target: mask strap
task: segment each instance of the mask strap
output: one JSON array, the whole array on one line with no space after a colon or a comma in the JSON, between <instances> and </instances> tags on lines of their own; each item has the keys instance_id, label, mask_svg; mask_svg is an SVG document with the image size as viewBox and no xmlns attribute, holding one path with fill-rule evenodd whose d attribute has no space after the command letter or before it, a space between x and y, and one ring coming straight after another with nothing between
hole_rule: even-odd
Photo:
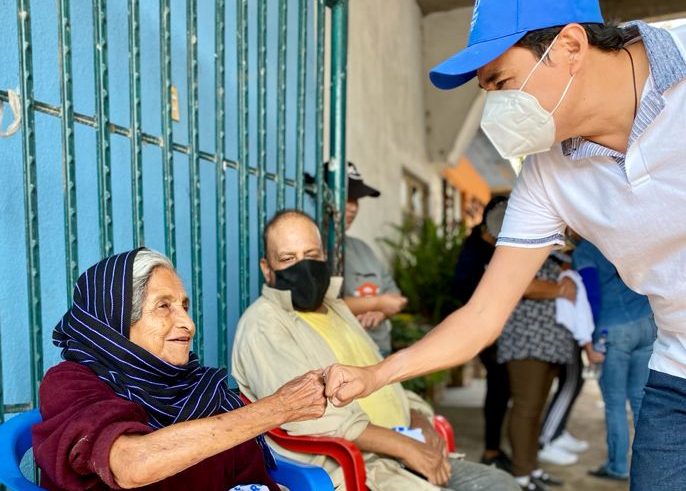
<instances>
[{"instance_id":1,"label":"mask strap","mask_svg":"<svg viewBox=\"0 0 686 491\"><path fill-rule=\"evenodd\" d=\"M540 64L545 60L557 39L557 35L548 47L544 52L540 59L533 68L530 72L521 86L519 90L522 91Z\"/></svg>"},{"instance_id":2,"label":"mask strap","mask_svg":"<svg viewBox=\"0 0 686 491\"><path fill-rule=\"evenodd\" d=\"M570 78L558 102L552 110L550 114L554 114L564 99L568 91L575 76L575 74L570 77Z\"/></svg>"}]
</instances>

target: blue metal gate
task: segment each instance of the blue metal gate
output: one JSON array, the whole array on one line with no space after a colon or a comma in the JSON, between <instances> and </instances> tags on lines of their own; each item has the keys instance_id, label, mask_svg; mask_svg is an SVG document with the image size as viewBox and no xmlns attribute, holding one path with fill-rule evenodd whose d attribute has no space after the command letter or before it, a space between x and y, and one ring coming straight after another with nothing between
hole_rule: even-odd
<instances>
[{"instance_id":1,"label":"blue metal gate","mask_svg":"<svg viewBox=\"0 0 686 491\"><path fill-rule=\"evenodd\" d=\"M0 140L0 162L4 178L0 198L0 311L2 377L0 415L36 406L38 384L46 368L57 362L60 355L51 343L51 332L71 300L72 287L80 272L103 256L141 245L164 251L174 262L192 297L192 313L198 329L195 349L207 364L228 366L235 322L259 290L260 232L269 214L286 206L307 210L329 229L330 253L338 266L341 256L342 214L345 198L345 159L345 99L347 0L15 0L0 0L3 16L0 22L0 102L7 104L15 93L19 96L21 122L18 133ZM328 146L324 133L324 103L327 93L330 100ZM331 161L329 175L324 175L322 161ZM305 172L315 177L314 184L305 184ZM331 74L330 83L324 79L327 64Z\"/></svg>"}]
</instances>

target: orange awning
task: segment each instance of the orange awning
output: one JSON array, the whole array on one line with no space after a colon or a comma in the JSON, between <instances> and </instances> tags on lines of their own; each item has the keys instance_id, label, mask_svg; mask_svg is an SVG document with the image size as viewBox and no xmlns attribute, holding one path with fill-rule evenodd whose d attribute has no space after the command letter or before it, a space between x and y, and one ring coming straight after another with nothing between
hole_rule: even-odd
<instances>
[{"instance_id":1,"label":"orange awning","mask_svg":"<svg viewBox=\"0 0 686 491\"><path fill-rule=\"evenodd\" d=\"M467 157L461 157L456 166L448 166L443 169L442 174L445 179L454 187L463 193L474 197L485 205L491 200L491 191L488 184L475 168Z\"/></svg>"}]
</instances>

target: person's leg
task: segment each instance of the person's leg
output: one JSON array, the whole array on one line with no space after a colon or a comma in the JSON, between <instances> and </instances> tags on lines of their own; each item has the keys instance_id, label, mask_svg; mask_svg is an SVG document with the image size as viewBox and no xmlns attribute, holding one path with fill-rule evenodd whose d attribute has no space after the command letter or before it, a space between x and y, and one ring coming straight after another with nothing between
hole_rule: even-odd
<instances>
[{"instance_id":1,"label":"person's leg","mask_svg":"<svg viewBox=\"0 0 686 491\"><path fill-rule=\"evenodd\" d=\"M542 446L548 443L552 440L551 435L554 431L551 427L555 426L551 420L551 414L556 406L558 408L558 401L563 391L563 388L569 380L567 374L568 369L567 365L559 365L558 376L558 382L556 390L545 413L545 414L541 428L541 433L539 437L539 441Z\"/></svg>"},{"instance_id":2,"label":"person's leg","mask_svg":"<svg viewBox=\"0 0 686 491\"><path fill-rule=\"evenodd\" d=\"M603 399L605 404L605 412L607 435L608 458L605 467L608 473L619 477L628 475L627 459L629 444L629 432L627 422L626 404L627 396L627 383L631 353L634 347L632 339L631 330L634 324L615 325L609 330L607 340L607 350L599 382Z\"/></svg>"},{"instance_id":3,"label":"person's leg","mask_svg":"<svg viewBox=\"0 0 686 491\"><path fill-rule=\"evenodd\" d=\"M554 398L551 402L547 411L541 431L540 439L540 443L544 445L549 443L557 438L561 436L566 427L567 421L570 413L583 385L581 351L577 347L574 359L568 364L561 366L558 387Z\"/></svg>"},{"instance_id":4,"label":"person's leg","mask_svg":"<svg viewBox=\"0 0 686 491\"><path fill-rule=\"evenodd\" d=\"M628 398L631 404L634 427L636 427L642 399L649 374L648 364L651 357L657 329L652 316L638 322L636 326L636 331L640 336L639 343L635 350L631 354L627 384L627 388Z\"/></svg>"},{"instance_id":5,"label":"person's leg","mask_svg":"<svg viewBox=\"0 0 686 491\"><path fill-rule=\"evenodd\" d=\"M491 357L483 356L482 360L487 371L487 388L484 406L485 430L485 446L484 457L497 457L500 453L501 439L503 422L508 408L508 404L510 396L509 383L506 365L497 363L495 356Z\"/></svg>"},{"instance_id":6,"label":"person's leg","mask_svg":"<svg viewBox=\"0 0 686 491\"><path fill-rule=\"evenodd\" d=\"M552 439L554 440L561 436L566 429L568 420L581 391L584 383L583 372L583 362L581 356L581 348L578 348L574 359L571 364L568 365L567 374L568 378L573 380L572 398L566 408L561 420L554 433Z\"/></svg>"},{"instance_id":7,"label":"person's leg","mask_svg":"<svg viewBox=\"0 0 686 491\"><path fill-rule=\"evenodd\" d=\"M552 365L546 362L531 359L508 361L508 373L510 377L512 404L508 431L512 448L513 474L518 477L527 476L538 467L538 438L543 408L554 376Z\"/></svg>"},{"instance_id":8,"label":"person's leg","mask_svg":"<svg viewBox=\"0 0 686 491\"><path fill-rule=\"evenodd\" d=\"M519 491L520 489L515 480L508 474L496 468L457 459L450 459L452 469L451 478L444 488L454 491L475 491L479 490L490 491Z\"/></svg>"},{"instance_id":9,"label":"person's leg","mask_svg":"<svg viewBox=\"0 0 686 491\"><path fill-rule=\"evenodd\" d=\"M686 489L686 442L682 429L686 427L686 379L651 370L641 406L633 448L630 484L631 491L681 491Z\"/></svg>"}]
</instances>

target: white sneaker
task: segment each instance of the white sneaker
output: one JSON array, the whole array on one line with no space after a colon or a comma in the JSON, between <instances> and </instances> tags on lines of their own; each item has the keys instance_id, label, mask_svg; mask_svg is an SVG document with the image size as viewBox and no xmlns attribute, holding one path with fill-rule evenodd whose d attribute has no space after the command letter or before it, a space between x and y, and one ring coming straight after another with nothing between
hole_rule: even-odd
<instances>
[{"instance_id":1,"label":"white sneaker","mask_svg":"<svg viewBox=\"0 0 686 491\"><path fill-rule=\"evenodd\" d=\"M578 456L559 447L547 444L538 453L538 457L539 461L550 464L565 466L572 465L578 462Z\"/></svg>"},{"instance_id":2,"label":"white sneaker","mask_svg":"<svg viewBox=\"0 0 686 491\"><path fill-rule=\"evenodd\" d=\"M589 446L588 442L576 439L576 438L566 431L564 431L560 437L550 443L555 447L560 448L568 452L575 453L582 453L588 450Z\"/></svg>"}]
</instances>

